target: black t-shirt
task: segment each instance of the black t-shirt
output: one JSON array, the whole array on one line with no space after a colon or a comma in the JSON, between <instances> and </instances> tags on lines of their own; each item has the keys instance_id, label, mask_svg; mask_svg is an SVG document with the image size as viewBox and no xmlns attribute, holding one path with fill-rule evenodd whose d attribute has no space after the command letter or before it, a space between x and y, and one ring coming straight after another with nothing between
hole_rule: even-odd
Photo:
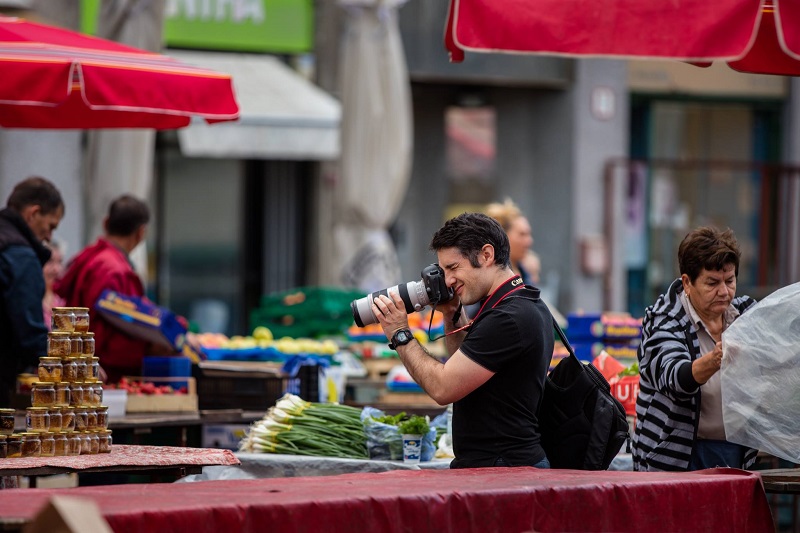
<instances>
[{"instance_id":1,"label":"black t-shirt","mask_svg":"<svg viewBox=\"0 0 800 533\"><path fill-rule=\"evenodd\" d=\"M545 304L538 298L538 289L527 287L508 294L493 307L486 305L474 322L460 348L467 357L496 374L487 382L453 405L453 441L455 458L450 468L463 468L493 466L499 457L512 466L534 465L546 456L540 444L540 435L537 414L543 391L544 381L553 352L554 339L551 315Z\"/></svg>"}]
</instances>

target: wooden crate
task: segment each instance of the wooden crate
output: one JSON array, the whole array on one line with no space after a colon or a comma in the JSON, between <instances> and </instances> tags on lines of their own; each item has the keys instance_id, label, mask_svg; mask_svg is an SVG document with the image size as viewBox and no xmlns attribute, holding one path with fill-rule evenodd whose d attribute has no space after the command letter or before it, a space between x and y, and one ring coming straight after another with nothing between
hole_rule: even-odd
<instances>
[{"instance_id":1,"label":"wooden crate","mask_svg":"<svg viewBox=\"0 0 800 533\"><path fill-rule=\"evenodd\" d=\"M389 372L392 368L399 365L402 366L402 362L399 358L391 357L386 357L384 358L367 358L363 359L363 364L367 371L369 378L378 380L385 379Z\"/></svg>"},{"instance_id":2,"label":"wooden crate","mask_svg":"<svg viewBox=\"0 0 800 533\"><path fill-rule=\"evenodd\" d=\"M126 413L159 412L198 412L198 399L195 379L190 377L130 377L129 380L142 381L149 381L161 384L178 383L186 383L188 392L184 394L162 394L158 395L132 394L127 394Z\"/></svg>"}]
</instances>

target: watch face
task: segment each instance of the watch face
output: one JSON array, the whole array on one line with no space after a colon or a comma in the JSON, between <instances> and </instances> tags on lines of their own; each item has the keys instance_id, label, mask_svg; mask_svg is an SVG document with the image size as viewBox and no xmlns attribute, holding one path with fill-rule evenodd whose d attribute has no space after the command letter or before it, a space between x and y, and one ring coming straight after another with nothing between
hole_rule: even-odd
<instances>
[{"instance_id":1,"label":"watch face","mask_svg":"<svg viewBox=\"0 0 800 533\"><path fill-rule=\"evenodd\" d=\"M399 332L398 332L397 336L398 342L404 344L410 341L412 338L411 334L407 331L403 330Z\"/></svg>"}]
</instances>

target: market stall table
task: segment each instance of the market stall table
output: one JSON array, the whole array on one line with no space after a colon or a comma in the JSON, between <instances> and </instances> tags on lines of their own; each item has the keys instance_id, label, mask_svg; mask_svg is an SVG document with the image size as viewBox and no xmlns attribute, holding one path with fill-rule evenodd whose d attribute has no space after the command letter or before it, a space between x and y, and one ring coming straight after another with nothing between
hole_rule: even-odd
<instances>
[{"instance_id":1,"label":"market stall table","mask_svg":"<svg viewBox=\"0 0 800 533\"><path fill-rule=\"evenodd\" d=\"M204 466L219 465L236 465L240 462L230 450L148 446L112 445L111 453L62 457L39 457L11 458L0 460L0 476L27 476L32 478L31 484L35 487L35 477L68 473L128 472L177 475L181 476L200 472Z\"/></svg>"},{"instance_id":2,"label":"market stall table","mask_svg":"<svg viewBox=\"0 0 800 533\"><path fill-rule=\"evenodd\" d=\"M450 470L398 471L331 476L224 481L176 484L124 485L67 489L8 490L0 500L0 524L13 529L32 519L54 494L93 499L114 531L138 532L161 531L235 531L244 533L270 530L283 531L409 531L422 532L473 531L681 531L774 532L774 525L759 474L733 469L716 469L685 473L596 472L540 469L521 467Z\"/></svg>"},{"instance_id":3,"label":"market stall table","mask_svg":"<svg viewBox=\"0 0 800 533\"><path fill-rule=\"evenodd\" d=\"M267 453L254 453L236 452L236 456L240 463L232 466L210 466L202 468L202 473L187 476L178 481L187 482L245 479L257 479L285 477L323 476L353 473L382 472L398 470L448 469L452 458L441 458L409 465L401 461L360 459L313 456L291 455ZM619 454L611 463L609 470L632 471L632 462L630 454Z\"/></svg>"}]
</instances>

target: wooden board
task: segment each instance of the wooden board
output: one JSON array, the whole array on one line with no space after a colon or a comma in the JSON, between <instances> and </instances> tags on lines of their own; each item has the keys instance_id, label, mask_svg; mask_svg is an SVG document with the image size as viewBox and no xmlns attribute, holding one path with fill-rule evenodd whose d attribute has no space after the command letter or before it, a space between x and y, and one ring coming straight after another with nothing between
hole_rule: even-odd
<instances>
[{"instance_id":1,"label":"wooden board","mask_svg":"<svg viewBox=\"0 0 800 533\"><path fill-rule=\"evenodd\" d=\"M170 382L182 383L186 381L188 393L184 394L138 395L129 393L127 396L126 413L158 412L198 412L198 397L196 391L196 382L194 378L188 377L148 377L146 378L129 378L131 379L151 381L159 383Z\"/></svg>"}]
</instances>

